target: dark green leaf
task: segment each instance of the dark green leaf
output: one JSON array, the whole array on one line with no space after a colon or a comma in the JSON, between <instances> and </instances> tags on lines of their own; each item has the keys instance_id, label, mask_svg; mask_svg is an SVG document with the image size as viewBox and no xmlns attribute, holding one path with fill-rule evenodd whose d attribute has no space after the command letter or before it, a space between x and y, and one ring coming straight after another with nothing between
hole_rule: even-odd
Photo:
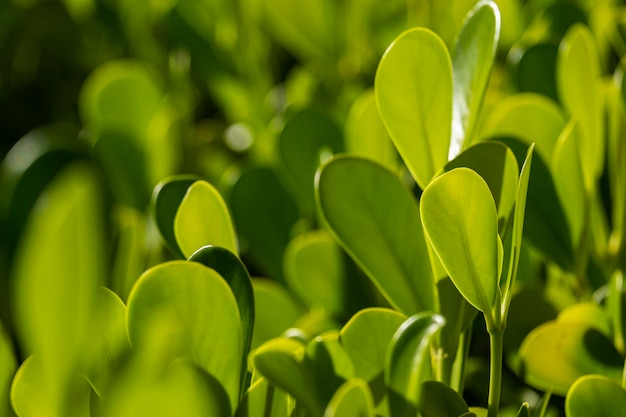
<instances>
[{"instance_id":1,"label":"dark green leaf","mask_svg":"<svg viewBox=\"0 0 626 417\"><path fill-rule=\"evenodd\" d=\"M426 381L421 384L420 391L420 401L418 405L418 409L422 417L458 417L470 411L463 398L458 393L448 386L438 381Z\"/></svg>"}]
</instances>

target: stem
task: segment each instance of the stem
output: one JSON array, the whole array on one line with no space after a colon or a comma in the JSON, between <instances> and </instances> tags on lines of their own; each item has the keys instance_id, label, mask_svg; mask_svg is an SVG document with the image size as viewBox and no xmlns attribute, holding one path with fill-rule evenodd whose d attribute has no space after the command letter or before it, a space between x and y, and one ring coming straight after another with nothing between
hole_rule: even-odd
<instances>
[{"instance_id":1,"label":"stem","mask_svg":"<svg viewBox=\"0 0 626 417\"><path fill-rule=\"evenodd\" d=\"M497 417L499 408L501 390L502 374L503 350L503 339L504 331L498 328L489 333L490 339L490 377L489 386L488 409L487 417Z\"/></svg>"}]
</instances>

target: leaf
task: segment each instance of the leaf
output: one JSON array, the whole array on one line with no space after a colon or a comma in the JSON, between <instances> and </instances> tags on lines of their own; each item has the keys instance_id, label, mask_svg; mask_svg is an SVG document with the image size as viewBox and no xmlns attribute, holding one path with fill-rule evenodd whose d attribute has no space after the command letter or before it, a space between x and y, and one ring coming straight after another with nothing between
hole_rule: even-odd
<instances>
[{"instance_id":1,"label":"leaf","mask_svg":"<svg viewBox=\"0 0 626 417\"><path fill-rule=\"evenodd\" d=\"M110 280L110 288L125 302L136 280L144 270L146 265L146 248L148 221L148 217L145 213L129 207L118 206L113 212L113 222L116 232L116 245L113 257L112 270Z\"/></svg>"},{"instance_id":2,"label":"leaf","mask_svg":"<svg viewBox=\"0 0 626 417\"><path fill-rule=\"evenodd\" d=\"M176 214L181 202L186 194L189 187L199 179L199 177L188 175L170 176L158 183L154 189L151 202L152 213L161 236L170 250L180 256L184 256L181 251L176 240L174 229L174 221Z\"/></svg>"},{"instance_id":3,"label":"leaf","mask_svg":"<svg viewBox=\"0 0 626 417\"><path fill-rule=\"evenodd\" d=\"M556 82L556 65L558 50L558 46L547 42L540 42L531 45L524 49L520 48L519 52L521 56L514 60L517 86L519 91L540 94L547 97L557 103L558 101Z\"/></svg>"},{"instance_id":4,"label":"leaf","mask_svg":"<svg viewBox=\"0 0 626 417\"><path fill-rule=\"evenodd\" d=\"M603 417L622 415L626 414L626 391L616 382L605 377L594 375L589 375L580 378L573 384L567 394L565 402L565 409L568 417L582 417L586 416Z\"/></svg>"},{"instance_id":5,"label":"leaf","mask_svg":"<svg viewBox=\"0 0 626 417\"><path fill-rule=\"evenodd\" d=\"M347 381L338 389L325 410L324 417L375 417L375 412L372 395L367 384L362 379L354 378Z\"/></svg>"},{"instance_id":6,"label":"leaf","mask_svg":"<svg viewBox=\"0 0 626 417\"><path fill-rule=\"evenodd\" d=\"M519 354L522 362L520 372L526 382L537 389L554 391L557 395L565 395L569 388L579 377L589 374L600 374L617 381L621 380L623 364L624 360L607 337L597 330L584 324L554 321L540 325L527 336L519 350Z\"/></svg>"},{"instance_id":7,"label":"leaf","mask_svg":"<svg viewBox=\"0 0 626 417\"><path fill-rule=\"evenodd\" d=\"M0 415L7 416L11 416L9 400L9 394L12 381L17 368L17 362L11 341L1 322L0 324L0 404Z\"/></svg>"},{"instance_id":8,"label":"leaf","mask_svg":"<svg viewBox=\"0 0 626 417\"><path fill-rule=\"evenodd\" d=\"M198 262L218 272L221 276L228 284L235 297L241 321L241 325L243 337L243 349L241 371L242 372L241 379L242 385L241 396L245 390L245 377L247 370L247 358L251 347L255 316L255 309L254 296L251 279L245 266L239 258L233 253L227 249L215 246L205 246L194 253L189 259L190 262Z\"/></svg>"},{"instance_id":9,"label":"leaf","mask_svg":"<svg viewBox=\"0 0 626 417\"><path fill-rule=\"evenodd\" d=\"M369 89L360 95L353 104L347 117L345 125L345 133L346 151L357 156L371 159L392 170L396 169L398 165L397 153L393 144L382 121L376 102L376 97L373 89Z\"/></svg>"},{"instance_id":10,"label":"leaf","mask_svg":"<svg viewBox=\"0 0 626 417\"><path fill-rule=\"evenodd\" d=\"M78 163L69 166L56 176L37 202L23 235L13 269L13 303L18 341L25 355L36 354L40 365L43 385L52 384L46 392L52 410L63 415L66 404L62 403L78 365L78 359L86 344L98 288L103 283L106 272L104 226L100 185L95 171L88 165Z\"/></svg>"},{"instance_id":11,"label":"leaf","mask_svg":"<svg viewBox=\"0 0 626 417\"><path fill-rule=\"evenodd\" d=\"M331 118L322 113L311 110L302 110L288 120L278 138L277 149L282 168L285 172L286 185L290 185L302 211L309 216L313 216L315 207L314 190L314 178L321 161L322 154L334 154L343 151L343 139L341 130Z\"/></svg>"},{"instance_id":12,"label":"leaf","mask_svg":"<svg viewBox=\"0 0 626 417\"><path fill-rule=\"evenodd\" d=\"M230 214L226 204L217 190L206 181L195 181L188 189L178 208L174 220L174 235L183 255L187 258L199 249L208 245L224 247L234 253L238 253L236 236Z\"/></svg>"},{"instance_id":13,"label":"leaf","mask_svg":"<svg viewBox=\"0 0 626 417\"><path fill-rule=\"evenodd\" d=\"M286 248L284 258L285 279L291 290L311 308L323 308L331 314L341 314L345 308L345 302L348 290L343 257L343 253L334 239L326 231L312 231L295 237Z\"/></svg>"},{"instance_id":14,"label":"leaf","mask_svg":"<svg viewBox=\"0 0 626 417\"><path fill-rule=\"evenodd\" d=\"M306 355L310 363L322 400L324 404L328 403L339 388L344 383L355 376L353 364L350 358L343 347L339 342L339 331L329 331L316 337L306 345Z\"/></svg>"},{"instance_id":15,"label":"leaf","mask_svg":"<svg viewBox=\"0 0 626 417\"><path fill-rule=\"evenodd\" d=\"M395 39L382 57L377 70L375 81L375 93L381 117L395 145L417 184L423 189L428 184L435 174L448 161L452 115L452 98L453 92L452 67L450 57L444 43L435 33L423 28L413 28L404 32Z\"/></svg>"},{"instance_id":16,"label":"leaf","mask_svg":"<svg viewBox=\"0 0 626 417\"><path fill-rule=\"evenodd\" d=\"M433 311L435 303L434 285L421 225L418 206L410 192L394 174L372 161L356 157L339 156L324 164L318 172L316 185L319 211L324 222L340 244L364 271L391 304L405 314L409 314L427 310Z\"/></svg>"},{"instance_id":17,"label":"leaf","mask_svg":"<svg viewBox=\"0 0 626 417\"><path fill-rule=\"evenodd\" d=\"M426 381L421 384L420 391L420 402L418 406L419 413L423 417L458 417L470 411L467 405L463 399L458 393L448 386L438 381Z\"/></svg>"},{"instance_id":18,"label":"leaf","mask_svg":"<svg viewBox=\"0 0 626 417\"><path fill-rule=\"evenodd\" d=\"M524 402L520 407L520 408L517 413L517 417L530 417L529 404L526 402Z\"/></svg>"},{"instance_id":19,"label":"leaf","mask_svg":"<svg viewBox=\"0 0 626 417\"><path fill-rule=\"evenodd\" d=\"M442 328L445 322L444 317L434 314L422 313L408 318L395 333L391 342L387 353L385 371L385 382L388 388L390 413L391 417L410 415L415 415L420 401L420 389L421 383L432 378L431 374L430 353L430 340L438 330Z\"/></svg>"},{"instance_id":20,"label":"leaf","mask_svg":"<svg viewBox=\"0 0 626 417\"><path fill-rule=\"evenodd\" d=\"M565 127L566 121L559 108L554 102L543 96L532 93L523 93L508 97L500 103L489 116L483 129L483 137L513 137L528 145L535 143L537 153L543 160L548 162L552 160L552 152L559 136Z\"/></svg>"},{"instance_id":21,"label":"leaf","mask_svg":"<svg viewBox=\"0 0 626 417\"><path fill-rule=\"evenodd\" d=\"M186 357L215 377L227 391L233 410L239 398L241 368L243 349L241 322L236 300L229 286L219 274L213 270L195 262L170 261L151 268L140 277L130 295L128 302L128 331L133 348L141 350L157 343L162 344L161 351L166 362L178 357Z\"/></svg>"},{"instance_id":22,"label":"leaf","mask_svg":"<svg viewBox=\"0 0 626 417\"><path fill-rule=\"evenodd\" d=\"M499 264L497 224L497 216L494 201L487 185L479 175L467 168L457 168L437 178L424 191L421 201L421 211L425 232L438 256L453 282L467 301L484 314L489 321L498 291L499 271Z\"/></svg>"},{"instance_id":23,"label":"leaf","mask_svg":"<svg viewBox=\"0 0 626 417\"><path fill-rule=\"evenodd\" d=\"M488 83L495 56L500 30L500 14L496 4L490 1L481 1L476 4L468 14L457 39L452 58L453 74L453 107L449 159L453 159L470 143Z\"/></svg>"},{"instance_id":24,"label":"leaf","mask_svg":"<svg viewBox=\"0 0 626 417\"><path fill-rule=\"evenodd\" d=\"M242 399L236 412L234 417L289 417L290 403L291 399L285 391L278 388L269 382L264 378L260 378L251 386Z\"/></svg>"},{"instance_id":25,"label":"leaf","mask_svg":"<svg viewBox=\"0 0 626 417\"><path fill-rule=\"evenodd\" d=\"M489 187L496 205L500 223L504 224L509 216L515 204L519 168L514 154L504 144L496 142L483 142L474 145L465 150L444 166L444 172L448 172L455 168L464 167L472 169L483 178Z\"/></svg>"},{"instance_id":26,"label":"leaf","mask_svg":"<svg viewBox=\"0 0 626 417\"><path fill-rule=\"evenodd\" d=\"M581 24L577 24L570 28L560 44L557 62L557 79L559 96L564 106L570 114L580 125L580 147L583 172L586 183L590 184L596 181L602 173L604 165L605 142L604 137L604 111L601 73L598 52L593 35L587 27Z\"/></svg>"},{"instance_id":27,"label":"leaf","mask_svg":"<svg viewBox=\"0 0 626 417\"><path fill-rule=\"evenodd\" d=\"M229 205L232 211L233 222L237 225L243 258L248 257L251 264L263 275L280 281L284 281L282 268L283 254L292 234L292 228L299 219L298 207L294 201L279 181L273 171L268 168L255 168L243 173L233 184L229 196Z\"/></svg>"},{"instance_id":28,"label":"leaf","mask_svg":"<svg viewBox=\"0 0 626 417\"><path fill-rule=\"evenodd\" d=\"M299 342L292 339L279 338L268 341L256 350L252 358L255 368L266 378L274 384L290 394L305 407L313 417L322 417L324 406L316 386L313 370L305 355L305 347Z\"/></svg>"}]
</instances>

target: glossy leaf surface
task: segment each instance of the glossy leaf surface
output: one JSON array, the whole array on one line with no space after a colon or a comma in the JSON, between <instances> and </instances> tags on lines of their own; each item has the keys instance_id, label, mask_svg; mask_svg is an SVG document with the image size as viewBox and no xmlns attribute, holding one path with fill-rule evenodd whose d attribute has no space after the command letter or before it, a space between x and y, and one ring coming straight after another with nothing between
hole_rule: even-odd
<instances>
[{"instance_id":1,"label":"glossy leaf surface","mask_svg":"<svg viewBox=\"0 0 626 417\"><path fill-rule=\"evenodd\" d=\"M199 249L208 245L224 247L234 253L238 253L238 250L235 231L228 208L220 194L212 185L204 181L195 181L188 189L180 204L174 219L174 234L177 242L184 256L188 258Z\"/></svg>"},{"instance_id":2,"label":"glossy leaf surface","mask_svg":"<svg viewBox=\"0 0 626 417\"><path fill-rule=\"evenodd\" d=\"M450 277L461 293L473 306L489 316L495 302L498 289L499 271L499 256L497 226L497 216L494 201L487 185L479 175L467 168L458 168L439 177L431 183L422 195L421 208L424 229L434 249Z\"/></svg>"},{"instance_id":3,"label":"glossy leaf surface","mask_svg":"<svg viewBox=\"0 0 626 417\"><path fill-rule=\"evenodd\" d=\"M180 356L186 357L215 377L226 388L233 409L239 399L240 377L243 349L241 322L237 303L229 286L217 272L195 262L170 261L149 269L139 278L128 300L128 331L133 348L140 348L154 342L157 336L161 343L166 343L165 355L173 359Z\"/></svg>"},{"instance_id":4,"label":"glossy leaf surface","mask_svg":"<svg viewBox=\"0 0 626 417\"><path fill-rule=\"evenodd\" d=\"M568 417L581 417L593 415L595 417L608 417L626 414L626 391L616 382L605 377L594 375L589 375L580 378L571 387L567 394L565 404L565 409Z\"/></svg>"},{"instance_id":5,"label":"glossy leaf surface","mask_svg":"<svg viewBox=\"0 0 626 417\"><path fill-rule=\"evenodd\" d=\"M375 417L375 412L372 395L367 384L361 379L355 378L347 381L338 389L325 410L324 417Z\"/></svg>"},{"instance_id":6,"label":"glossy leaf surface","mask_svg":"<svg viewBox=\"0 0 626 417\"><path fill-rule=\"evenodd\" d=\"M406 314L427 310L434 310L434 285L421 225L418 206L410 192L394 174L372 161L354 157L343 156L335 158L324 165L318 173L317 182L318 204L323 220L342 246L367 274L394 307Z\"/></svg>"},{"instance_id":7,"label":"glossy leaf surface","mask_svg":"<svg viewBox=\"0 0 626 417\"><path fill-rule=\"evenodd\" d=\"M452 115L452 67L449 54L443 42L435 33L423 28L414 28L403 33L391 44L380 61L376 75L375 88L377 101L381 117L395 145L416 182L421 188L425 188L435 174L448 161Z\"/></svg>"},{"instance_id":8,"label":"glossy leaf surface","mask_svg":"<svg viewBox=\"0 0 626 417\"><path fill-rule=\"evenodd\" d=\"M452 57L454 94L453 99L453 114L449 156L450 160L457 155L469 144L487 86L495 56L500 30L500 14L496 4L490 1L483 1L476 4L469 13L458 36Z\"/></svg>"}]
</instances>

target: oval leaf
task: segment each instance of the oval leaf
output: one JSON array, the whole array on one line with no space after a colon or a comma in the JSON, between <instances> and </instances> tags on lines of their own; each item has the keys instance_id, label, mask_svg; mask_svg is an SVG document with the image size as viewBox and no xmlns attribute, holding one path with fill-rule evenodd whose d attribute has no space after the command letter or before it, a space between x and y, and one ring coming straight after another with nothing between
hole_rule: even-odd
<instances>
[{"instance_id":1,"label":"oval leaf","mask_svg":"<svg viewBox=\"0 0 626 417\"><path fill-rule=\"evenodd\" d=\"M423 189L428 184L435 174L448 161L452 115L452 67L450 57L443 41L432 31L422 28L415 28L404 32L391 44L381 59L377 71L375 81L375 93L381 117L395 145L418 185Z\"/></svg>"},{"instance_id":2,"label":"oval leaf","mask_svg":"<svg viewBox=\"0 0 626 417\"><path fill-rule=\"evenodd\" d=\"M453 389L447 385L437 381L426 381L421 384L420 391L420 402L418 406L419 412L422 417L457 417L469 412L469 408L461 396Z\"/></svg>"},{"instance_id":3,"label":"oval leaf","mask_svg":"<svg viewBox=\"0 0 626 417\"><path fill-rule=\"evenodd\" d=\"M490 191L484 180L472 170L465 168L457 168L437 178L424 191L421 201L421 211L425 231L434 249L450 277L461 293L473 306L489 317L495 302L499 278L499 243L496 208Z\"/></svg>"},{"instance_id":4,"label":"oval leaf","mask_svg":"<svg viewBox=\"0 0 626 417\"><path fill-rule=\"evenodd\" d=\"M434 311L435 301L434 284L417 204L410 192L395 175L373 161L354 157L343 156L334 158L320 169L317 178L317 190L318 204L323 220L342 246L366 273L394 307L407 315L427 310Z\"/></svg>"},{"instance_id":5,"label":"oval leaf","mask_svg":"<svg viewBox=\"0 0 626 417\"><path fill-rule=\"evenodd\" d=\"M615 416L626 415L626 392L619 384L614 381L601 376L592 375L582 377L575 382L567 393L565 404L566 413L568 417L585 417L589 416L600 417L611 417Z\"/></svg>"}]
</instances>

